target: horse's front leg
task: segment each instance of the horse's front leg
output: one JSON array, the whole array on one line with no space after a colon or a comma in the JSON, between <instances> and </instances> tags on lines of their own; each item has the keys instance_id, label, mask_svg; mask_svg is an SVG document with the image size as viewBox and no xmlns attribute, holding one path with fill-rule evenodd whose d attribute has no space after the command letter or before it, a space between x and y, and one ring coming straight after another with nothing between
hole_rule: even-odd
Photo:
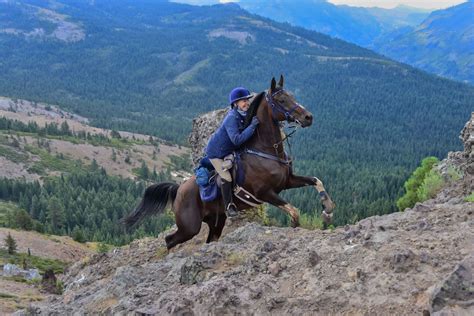
<instances>
[{"instance_id":1,"label":"horse's front leg","mask_svg":"<svg viewBox=\"0 0 474 316\"><path fill-rule=\"evenodd\" d=\"M299 221L299 212L297 208L292 205L281 198L277 193L273 192L268 192L263 198L262 196L262 200L270 204L279 208L287 213L288 213L291 218L291 225L292 227L296 227L300 226Z\"/></svg>"},{"instance_id":2,"label":"horse's front leg","mask_svg":"<svg viewBox=\"0 0 474 316\"><path fill-rule=\"evenodd\" d=\"M323 207L322 218L325 224L328 225L332 222L333 211L336 205L332 200L328 193L327 193L321 180L315 177L311 177L299 176L291 174L285 189L297 188L305 186L312 186L318 191L321 202Z\"/></svg>"}]
</instances>

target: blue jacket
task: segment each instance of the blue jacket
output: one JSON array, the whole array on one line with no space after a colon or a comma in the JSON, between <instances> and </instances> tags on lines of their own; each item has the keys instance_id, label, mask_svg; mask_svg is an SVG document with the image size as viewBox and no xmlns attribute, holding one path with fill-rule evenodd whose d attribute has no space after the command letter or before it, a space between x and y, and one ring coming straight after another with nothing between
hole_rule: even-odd
<instances>
[{"instance_id":1,"label":"blue jacket","mask_svg":"<svg viewBox=\"0 0 474 316\"><path fill-rule=\"evenodd\" d=\"M206 148L206 154L210 159L219 158L221 159L228 155L237 149L253 135L257 125L251 124L243 130L244 121L244 117L239 114L235 108L228 112L221 125L212 136L209 141Z\"/></svg>"}]
</instances>

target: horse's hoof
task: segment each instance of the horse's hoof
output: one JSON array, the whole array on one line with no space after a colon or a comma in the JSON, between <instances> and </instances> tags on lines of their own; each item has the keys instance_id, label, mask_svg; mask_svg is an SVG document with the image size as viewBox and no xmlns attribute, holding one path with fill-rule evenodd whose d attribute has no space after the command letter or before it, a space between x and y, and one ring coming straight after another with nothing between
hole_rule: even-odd
<instances>
[{"instance_id":1,"label":"horse's hoof","mask_svg":"<svg viewBox=\"0 0 474 316\"><path fill-rule=\"evenodd\" d=\"M329 198L322 201L322 206L324 211L329 214L332 213L335 207L335 206L334 202L330 199Z\"/></svg>"},{"instance_id":2,"label":"horse's hoof","mask_svg":"<svg viewBox=\"0 0 474 316\"><path fill-rule=\"evenodd\" d=\"M299 221L292 221L291 223L291 227L294 228L296 228L300 226L300 225Z\"/></svg>"},{"instance_id":3,"label":"horse's hoof","mask_svg":"<svg viewBox=\"0 0 474 316\"><path fill-rule=\"evenodd\" d=\"M321 215L323 222L326 225L330 225L332 222L332 217L331 215L326 213L324 210Z\"/></svg>"}]
</instances>

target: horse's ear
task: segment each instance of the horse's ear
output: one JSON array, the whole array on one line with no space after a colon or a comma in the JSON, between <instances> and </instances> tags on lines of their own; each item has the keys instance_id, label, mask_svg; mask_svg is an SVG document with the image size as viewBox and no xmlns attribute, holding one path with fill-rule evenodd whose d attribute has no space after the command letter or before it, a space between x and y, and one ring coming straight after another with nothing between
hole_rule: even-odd
<instances>
[{"instance_id":1,"label":"horse's ear","mask_svg":"<svg viewBox=\"0 0 474 316\"><path fill-rule=\"evenodd\" d=\"M280 79L278 85L281 87L283 87L284 82L284 78L283 75L280 75Z\"/></svg>"},{"instance_id":2,"label":"horse's ear","mask_svg":"<svg viewBox=\"0 0 474 316\"><path fill-rule=\"evenodd\" d=\"M273 91L276 89L276 81L274 77L273 77L271 82L271 86L270 90Z\"/></svg>"}]
</instances>

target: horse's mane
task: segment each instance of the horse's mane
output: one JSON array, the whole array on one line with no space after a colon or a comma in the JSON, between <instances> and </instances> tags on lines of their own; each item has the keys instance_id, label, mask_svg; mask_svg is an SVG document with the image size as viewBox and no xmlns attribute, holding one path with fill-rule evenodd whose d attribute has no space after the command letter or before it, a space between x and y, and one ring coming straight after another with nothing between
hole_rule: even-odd
<instances>
[{"instance_id":1,"label":"horse's mane","mask_svg":"<svg viewBox=\"0 0 474 316\"><path fill-rule=\"evenodd\" d=\"M257 113L258 108L265 94L265 91L262 92L256 95L250 105L244 120L244 129L250 125L252 119Z\"/></svg>"}]
</instances>

